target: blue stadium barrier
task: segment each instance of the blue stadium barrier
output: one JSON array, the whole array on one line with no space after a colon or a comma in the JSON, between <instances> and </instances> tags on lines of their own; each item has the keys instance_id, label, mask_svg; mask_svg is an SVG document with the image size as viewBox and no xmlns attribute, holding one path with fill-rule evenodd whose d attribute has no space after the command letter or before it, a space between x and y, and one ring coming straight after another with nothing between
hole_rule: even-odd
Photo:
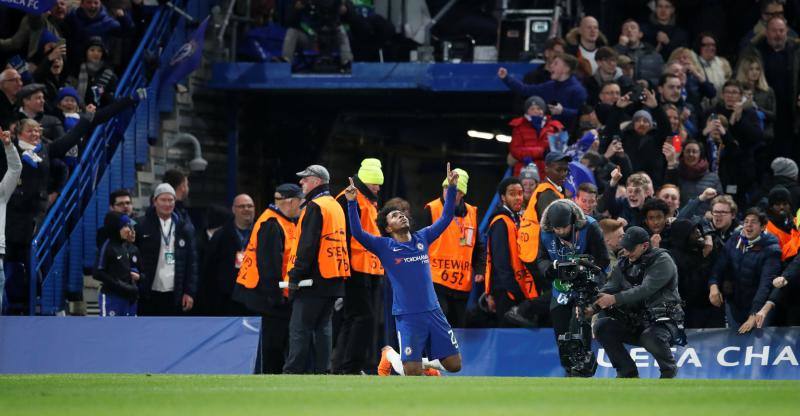
<instances>
[{"instance_id":1,"label":"blue stadium barrier","mask_svg":"<svg viewBox=\"0 0 800 416\"><path fill-rule=\"evenodd\" d=\"M0 317L0 374L17 373L166 373L251 374L254 365L261 318L172 317L168 318ZM790 328L766 328L742 336L729 329L688 330L689 345L675 349L680 378L764 379L800 379L797 355L800 351L800 327ZM463 360L463 370L455 376L488 376L563 377L552 329L455 329ZM659 372L652 357L641 348L632 348L631 353L642 377L658 377ZM595 345L599 365L596 377L615 377L604 351Z\"/></svg>"},{"instance_id":2,"label":"blue stadium barrier","mask_svg":"<svg viewBox=\"0 0 800 416\"><path fill-rule=\"evenodd\" d=\"M222 318L206 317L184 318L148 318L26 317L4 317L0 318L0 374L19 373L101 373L250 374L254 368L260 318Z\"/></svg>"},{"instance_id":3,"label":"blue stadium barrier","mask_svg":"<svg viewBox=\"0 0 800 416\"><path fill-rule=\"evenodd\" d=\"M173 95L168 88L159 89L163 65L149 81L144 57L145 51L161 51L161 62L168 60L170 52L176 50L185 40L188 29L184 19L175 20L175 11L160 6L153 16L150 25L119 82L116 97L131 96L137 88L148 87L149 99L131 111L125 111L96 129L82 152L81 158L57 200L44 219L32 241L30 265L29 314L53 315L64 309L66 292L82 290L84 271L92 268L96 253L95 237L97 228L102 225L104 215L108 209L108 196L111 191L124 187L133 188L136 180L136 165L146 163L149 157L148 143L158 135L160 118L158 112L160 97ZM191 10L198 13L209 10L212 0L191 1ZM174 1L181 8L188 0Z\"/></svg>"},{"instance_id":4,"label":"blue stadium barrier","mask_svg":"<svg viewBox=\"0 0 800 416\"><path fill-rule=\"evenodd\" d=\"M421 63L353 63L351 74L292 74L290 63L258 63L232 62L230 63L218 63L213 66L212 78L208 87L229 90L345 90L351 89L370 90L424 90L438 92L508 92L509 90L497 76L498 67L506 67L511 74L521 80L527 72L537 68L536 64L514 62L477 64Z\"/></svg>"}]
</instances>

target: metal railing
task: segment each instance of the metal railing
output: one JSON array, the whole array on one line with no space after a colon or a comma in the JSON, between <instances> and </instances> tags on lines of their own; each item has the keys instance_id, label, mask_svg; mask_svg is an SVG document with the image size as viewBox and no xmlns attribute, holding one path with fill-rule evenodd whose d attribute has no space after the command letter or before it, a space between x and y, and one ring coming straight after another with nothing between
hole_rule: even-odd
<instances>
[{"instance_id":1,"label":"metal railing","mask_svg":"<svg viewBox=\"0 0 800 416\"><path fill-rule=\"evenodd\" d=\"M165 55L171 51L163 47L171 37L175 37L174 22L175 12L173 8L160 7L155 13L147 30L118 84L116 97L131 96L137 88L148 86L148 99L137 104L133 111L125 111L95 129L83 151L80 160L57 199L38 228L31 243L29 270L29 314L54 314L63 309L68 282L73 290L82 290L84 266L94 264L95 234L98 225L103 223L97 219L107 208L108 194L111 189L134 187L136 175L136 164L145 163L149 158L148 138L158 134L158 111L156 103L159 96L160 68L149 81L147 53ZM187 0L178 0L177 4L184 4Z\"/></svg>"}]
</instances>

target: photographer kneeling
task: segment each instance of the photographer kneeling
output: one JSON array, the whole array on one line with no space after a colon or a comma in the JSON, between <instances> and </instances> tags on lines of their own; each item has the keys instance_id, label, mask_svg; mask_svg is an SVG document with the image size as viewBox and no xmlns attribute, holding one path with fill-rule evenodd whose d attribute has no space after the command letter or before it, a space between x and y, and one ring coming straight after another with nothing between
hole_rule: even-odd
<instances>
[{"instance_id":1,"label":"photographer kneeling","mask_svg":"<svg viewBox=\"0 0 800 416\"><path fill-rule=\"evenodd\" d=\"M559 265L583 256L584 262L587 254L595 260L587 265L598 272L609 267L610 259L599 224L592 217L586 216L577 204L568 199L560 199L551 203L542 214L539 251L535 264L542 275L552 284L552 296L550 300L550 313L558 345L561 362L568 376L589 377L593 376L596 369L596 361L591 349L591 335L589 322L583 319L576 309L586 307L582 302L592 302L598 286L597 274L583 266L584 275L566 282L559 278Z\"/></svg>"},{"instance_id":2,"label":"photographer kneeling","mask_svg":"<svg viewBox=\"0 0 800 416\"><path fill-rule=\"evenodd\" d=\"M596 337L605 350L619 378L638 378L638 369L625 348L624 343L641 346L653 355L659 366L662 378L674 378L677 374L676 360L670 349L672 345L686 345L686 338L683 328L684 315L678 290L678 275L676 265L666 250L651 247L648 233L641 227L633 226L626 231L621 243L626 252L612 272L607 283L601 290L595 304L604 311L594 325ZM621 309L625 314L611 313L616 309Z\"/></svg>"}]
</instances>

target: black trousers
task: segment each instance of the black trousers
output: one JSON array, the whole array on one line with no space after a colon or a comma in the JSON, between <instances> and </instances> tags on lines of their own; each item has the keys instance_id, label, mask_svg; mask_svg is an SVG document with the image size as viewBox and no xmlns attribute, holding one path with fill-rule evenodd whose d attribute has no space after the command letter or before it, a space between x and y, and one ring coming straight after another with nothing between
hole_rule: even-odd
<instances>
[{"instance_id":1,"label":"black trousers","mask_svg":"<svg viewBox=\"0 0 800 416\"><path fill-rule=\"evenodd\" d=\"M512 307L526 303L515 300L512 300L508 295L508 291L501 289L494 289L491 293L495 303L496 325L501 328L512 328L517 327L517 325L505 319L505 315Z\"/></svg>"},{"instance_id":2,"label":"black trousers","mask_svg":"<svg viewBox=\"0 0 800 416\"><path fill-rule=\"evenodd\" d=\"M262 320L259 342L259 350L256 363L255 374L282 374L289 343L289 317L285 315L281 316L263 315Z\"/></svg>"},{"instance_id":3,"label":"black trousers","mask_svg":"<svg viewBox=\"0 0 800 416\"><path fill-rule=\"evenodd\" d=\"M696 306L688 305L684 307L685 315L685 328L725 328L725 317L724 308L718 308L711 305L703 306Z\"/></svg>"},{"instance_id":4,"label":"black trousers","mask_svg":"<svg viewBox=\"0 0 800 416\"><path fill-rule=\"evenodd\" d=\"M138 316L174 316L183 315L180 305L176 305L174 292L163 292L151 291L148 297L139 301L138 312Z\"/></svg>"},{"instance_id":5,"label":"black trousers","mask_svg":"<svg viewBox=\"0 0 800 416\"><path fill-rule=\"evenodd\" d=\"M604 348L613 366L617 371L617 377L638 377L638 371L636 365L623 345L628 344L644 347L656 359L663 377L673 378L677 372L676 360L670 349L672 336L666 324L660 324L651 325L645 328L630 328L614 318L604 317L597 319L595 330L597 339Z\"/></svg>"},{"instance_id":6,"label":"black trousers","mask_svg":"<svg viewBox=\"0 0 800 416\"><path fill-rule=\"evenodd\" d=\"M365 367L370 350L374 343L375 316L376 312L374 302L376 294L380 287L380 282L376 276L353 272L350 278L345 281L345 293L343 309L344 314L341 326L337 336L335 358L331 372L341 374L360 374Z\"/></svg>"},{"instance_id":7,"label":"black trousers","mask_svg":"<svg viewBox=\"0 0 800 416\"><path fill-rule=\"evenodd\" d=\"M445 289L436 284L434 284L436 295L442 311L451 327L456 328L461 328L465 327L468 295L462 298L451 294Z\"/></svg>"},{"instance_id":8,"label":"black trousers","mask_svg":"<svg viewBox=\"0 0 800 416\"><path fill-rule=\"evenodd\" d=\"M289 324L289 352L283 368L284 373L296 374L309 373L323 374L328 372L332 347L332 325L331 318L336 297L317 297L305 296L295 298L292 307L292 312Z\"/></svg>"}]
</instances>

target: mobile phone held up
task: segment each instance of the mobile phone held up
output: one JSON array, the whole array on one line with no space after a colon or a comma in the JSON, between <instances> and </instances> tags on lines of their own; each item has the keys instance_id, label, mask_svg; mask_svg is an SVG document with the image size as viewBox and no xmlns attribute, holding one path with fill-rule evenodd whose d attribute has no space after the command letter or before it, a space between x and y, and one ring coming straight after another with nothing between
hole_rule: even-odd
<instances>
[{"instance_id":1,"label":"mobile phone held up","mask_svg":"<svg viewBox=\"0 0 800 416\"><path fill-rule=\"evenodd\" d=\"M671 143L677 153L681 153L682 146L681 137L678 135L673 135L671 139Z\"/></svg>"}]
</instances>

